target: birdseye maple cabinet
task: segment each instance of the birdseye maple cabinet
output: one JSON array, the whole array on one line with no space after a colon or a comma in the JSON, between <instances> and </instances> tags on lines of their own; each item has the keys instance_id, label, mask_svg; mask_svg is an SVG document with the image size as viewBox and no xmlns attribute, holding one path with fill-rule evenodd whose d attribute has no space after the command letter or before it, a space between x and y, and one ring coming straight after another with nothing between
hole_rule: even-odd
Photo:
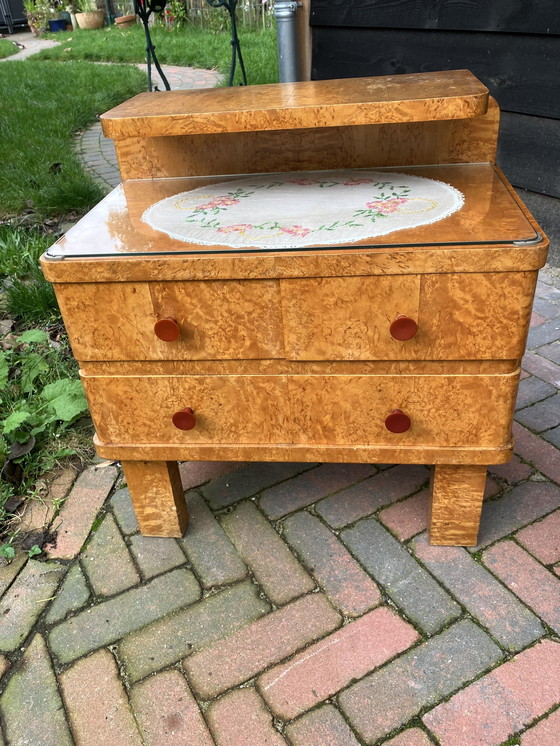
<instances>
[{"instance_id":1,"label":"birdseye maple cabinet","mask_svg":"<svg viewBox=\"0 0 560 746\"><path fill-rule=\"evenodd\" d=\"M123 182L41 257L43 272L54 285L95 424L97 453L121 461L143 535L182 536L188 524L177 462L181 460L214 460L432 464L430 538L433 544L474 545L477 541L487 465L507 462L512 452L511 424L538 269L545 263L548 241L495 164L499 111L487 90L468 70L436 73L138 95L102 116L104 134L114 139ZM173 238L141 220L146 209L164 198L239 175L372 168L425 177L452 185L464 195L463 207L439 221L359 241L286 250L194 244Z\"/></svg>"}]
</instances>

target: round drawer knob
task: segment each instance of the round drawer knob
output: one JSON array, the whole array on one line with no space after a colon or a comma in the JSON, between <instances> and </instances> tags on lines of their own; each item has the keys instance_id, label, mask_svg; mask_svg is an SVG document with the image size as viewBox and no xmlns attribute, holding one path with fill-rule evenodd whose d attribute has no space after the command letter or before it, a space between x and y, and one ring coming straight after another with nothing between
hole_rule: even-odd
<instances>
[{"instance_id":1,"label":"round drawer knob","mask_svg":"<svg viewBox=\"0 0 560 746\"><path fill-rule=\"evenodd\" d=\"M414 319L402 314L397 316L390 326L390 334L395 340L402 341L406 341L413 338L416 334L418 330L418 326Z\"/></svg>"},{"instance_id":2,"label":"round drawer knob","mask_svg":"<svg viewBox=\"0 0 560 746\"><path fill-rule=\"evenodd\" d=\"M176 341L180 335L180 327L174 318L169 317L167 318L159 319L154 326L155 335L161 340L168 342Z\"/></svg>"},{"instance_id":3,"label":"round drawer knob","mask_svg":"<svg viewBox=\"0 0 560 746\"><path fill-rule=\"evenodd\" d=\"M193 409L189 407L187 407L175 413L172 417L173 425L177 428L181 430L189 430L194 428L196 424L196 420Z\"/></svg>"},{"instance_id":4,"label":"round drawer knob","mask_svg":"<svg viewBox=\"0 0 560 746\"><path fill-rule=\"evenodd\" d=\"M385 419L385 426L390 432L397 433L403 433L410 429L411 425L411 419L405 413L398 409L394 409Z\"/></svg>"}]
</instances>

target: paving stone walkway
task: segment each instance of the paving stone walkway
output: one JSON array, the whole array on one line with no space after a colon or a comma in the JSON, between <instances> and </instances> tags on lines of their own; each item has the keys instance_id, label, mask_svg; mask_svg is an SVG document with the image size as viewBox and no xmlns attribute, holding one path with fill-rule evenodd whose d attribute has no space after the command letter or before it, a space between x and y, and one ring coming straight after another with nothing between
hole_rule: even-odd
<instances>
[{"instance_id":1,"label":"paving stone walkway","mask_svg":"<svg viewBox=\"0 0 560 746\"><path fill-rule=\"evenodd\" d=\"M552 270L541 273L518 400L515 455L510 464L490 468L479 546L474 549L430 547L426 540L428 470L425 466L284 464L186 463L180 467L192 521L183 540L141 537L119 466L102 461L78 475L61 474L52 494L58 513L50 501L22 519L23 528L46 522L58 534L45 563L19 553L11 564L0 567L0 741L10 745L153 746L357 746L363 744L470 746L559 746L560 735L560 282Z\"/></svg>"}]
</instances>

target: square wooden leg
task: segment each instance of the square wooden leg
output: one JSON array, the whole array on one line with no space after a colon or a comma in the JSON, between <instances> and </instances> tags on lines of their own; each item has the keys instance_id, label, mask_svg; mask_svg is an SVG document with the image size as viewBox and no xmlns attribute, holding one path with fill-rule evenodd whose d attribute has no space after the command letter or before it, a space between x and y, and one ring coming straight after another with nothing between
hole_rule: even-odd
<instances>
[{"instance_id":1,"label":"square wooden leg","mask_svg":"<svg viewBox=\"0 0 560 746\"><path fill-rule=\"evenodd\" d=\"M177 461L123 461L122 465L142 535L161 537L183 537L188 521L188 515Z\"/></svg>"},{"instance_id":2,"label":"square wooden leg","mask_svg":"<svg viewBox=\"0 0 560 746\"><path fill-rule=\"evenodd\" d=\"M432 467L431 484L431 500L429 534L430 544L445 545L475 546L477 542L485 484L487 467L466 465L437 465Z\"/></svg>"}]
</instances>

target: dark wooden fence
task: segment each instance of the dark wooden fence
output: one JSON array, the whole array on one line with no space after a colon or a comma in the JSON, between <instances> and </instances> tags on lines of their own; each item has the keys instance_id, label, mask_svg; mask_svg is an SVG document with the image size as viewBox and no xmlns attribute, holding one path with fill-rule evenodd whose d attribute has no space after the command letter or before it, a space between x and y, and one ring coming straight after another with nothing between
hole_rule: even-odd
<instances>
[{"instance_id":1,"label":"dark wooden fence","mask_svg":"<svg viewBox=\"0 0 560 746\"><path fill-rule=\"evenodd\" d=\"M502 109L502 129L498 162L515 185L560 198L560 0L311 0L312 52L312 78L318 79L468 68L486 84Z\"/></svg>"}]
</instances>

